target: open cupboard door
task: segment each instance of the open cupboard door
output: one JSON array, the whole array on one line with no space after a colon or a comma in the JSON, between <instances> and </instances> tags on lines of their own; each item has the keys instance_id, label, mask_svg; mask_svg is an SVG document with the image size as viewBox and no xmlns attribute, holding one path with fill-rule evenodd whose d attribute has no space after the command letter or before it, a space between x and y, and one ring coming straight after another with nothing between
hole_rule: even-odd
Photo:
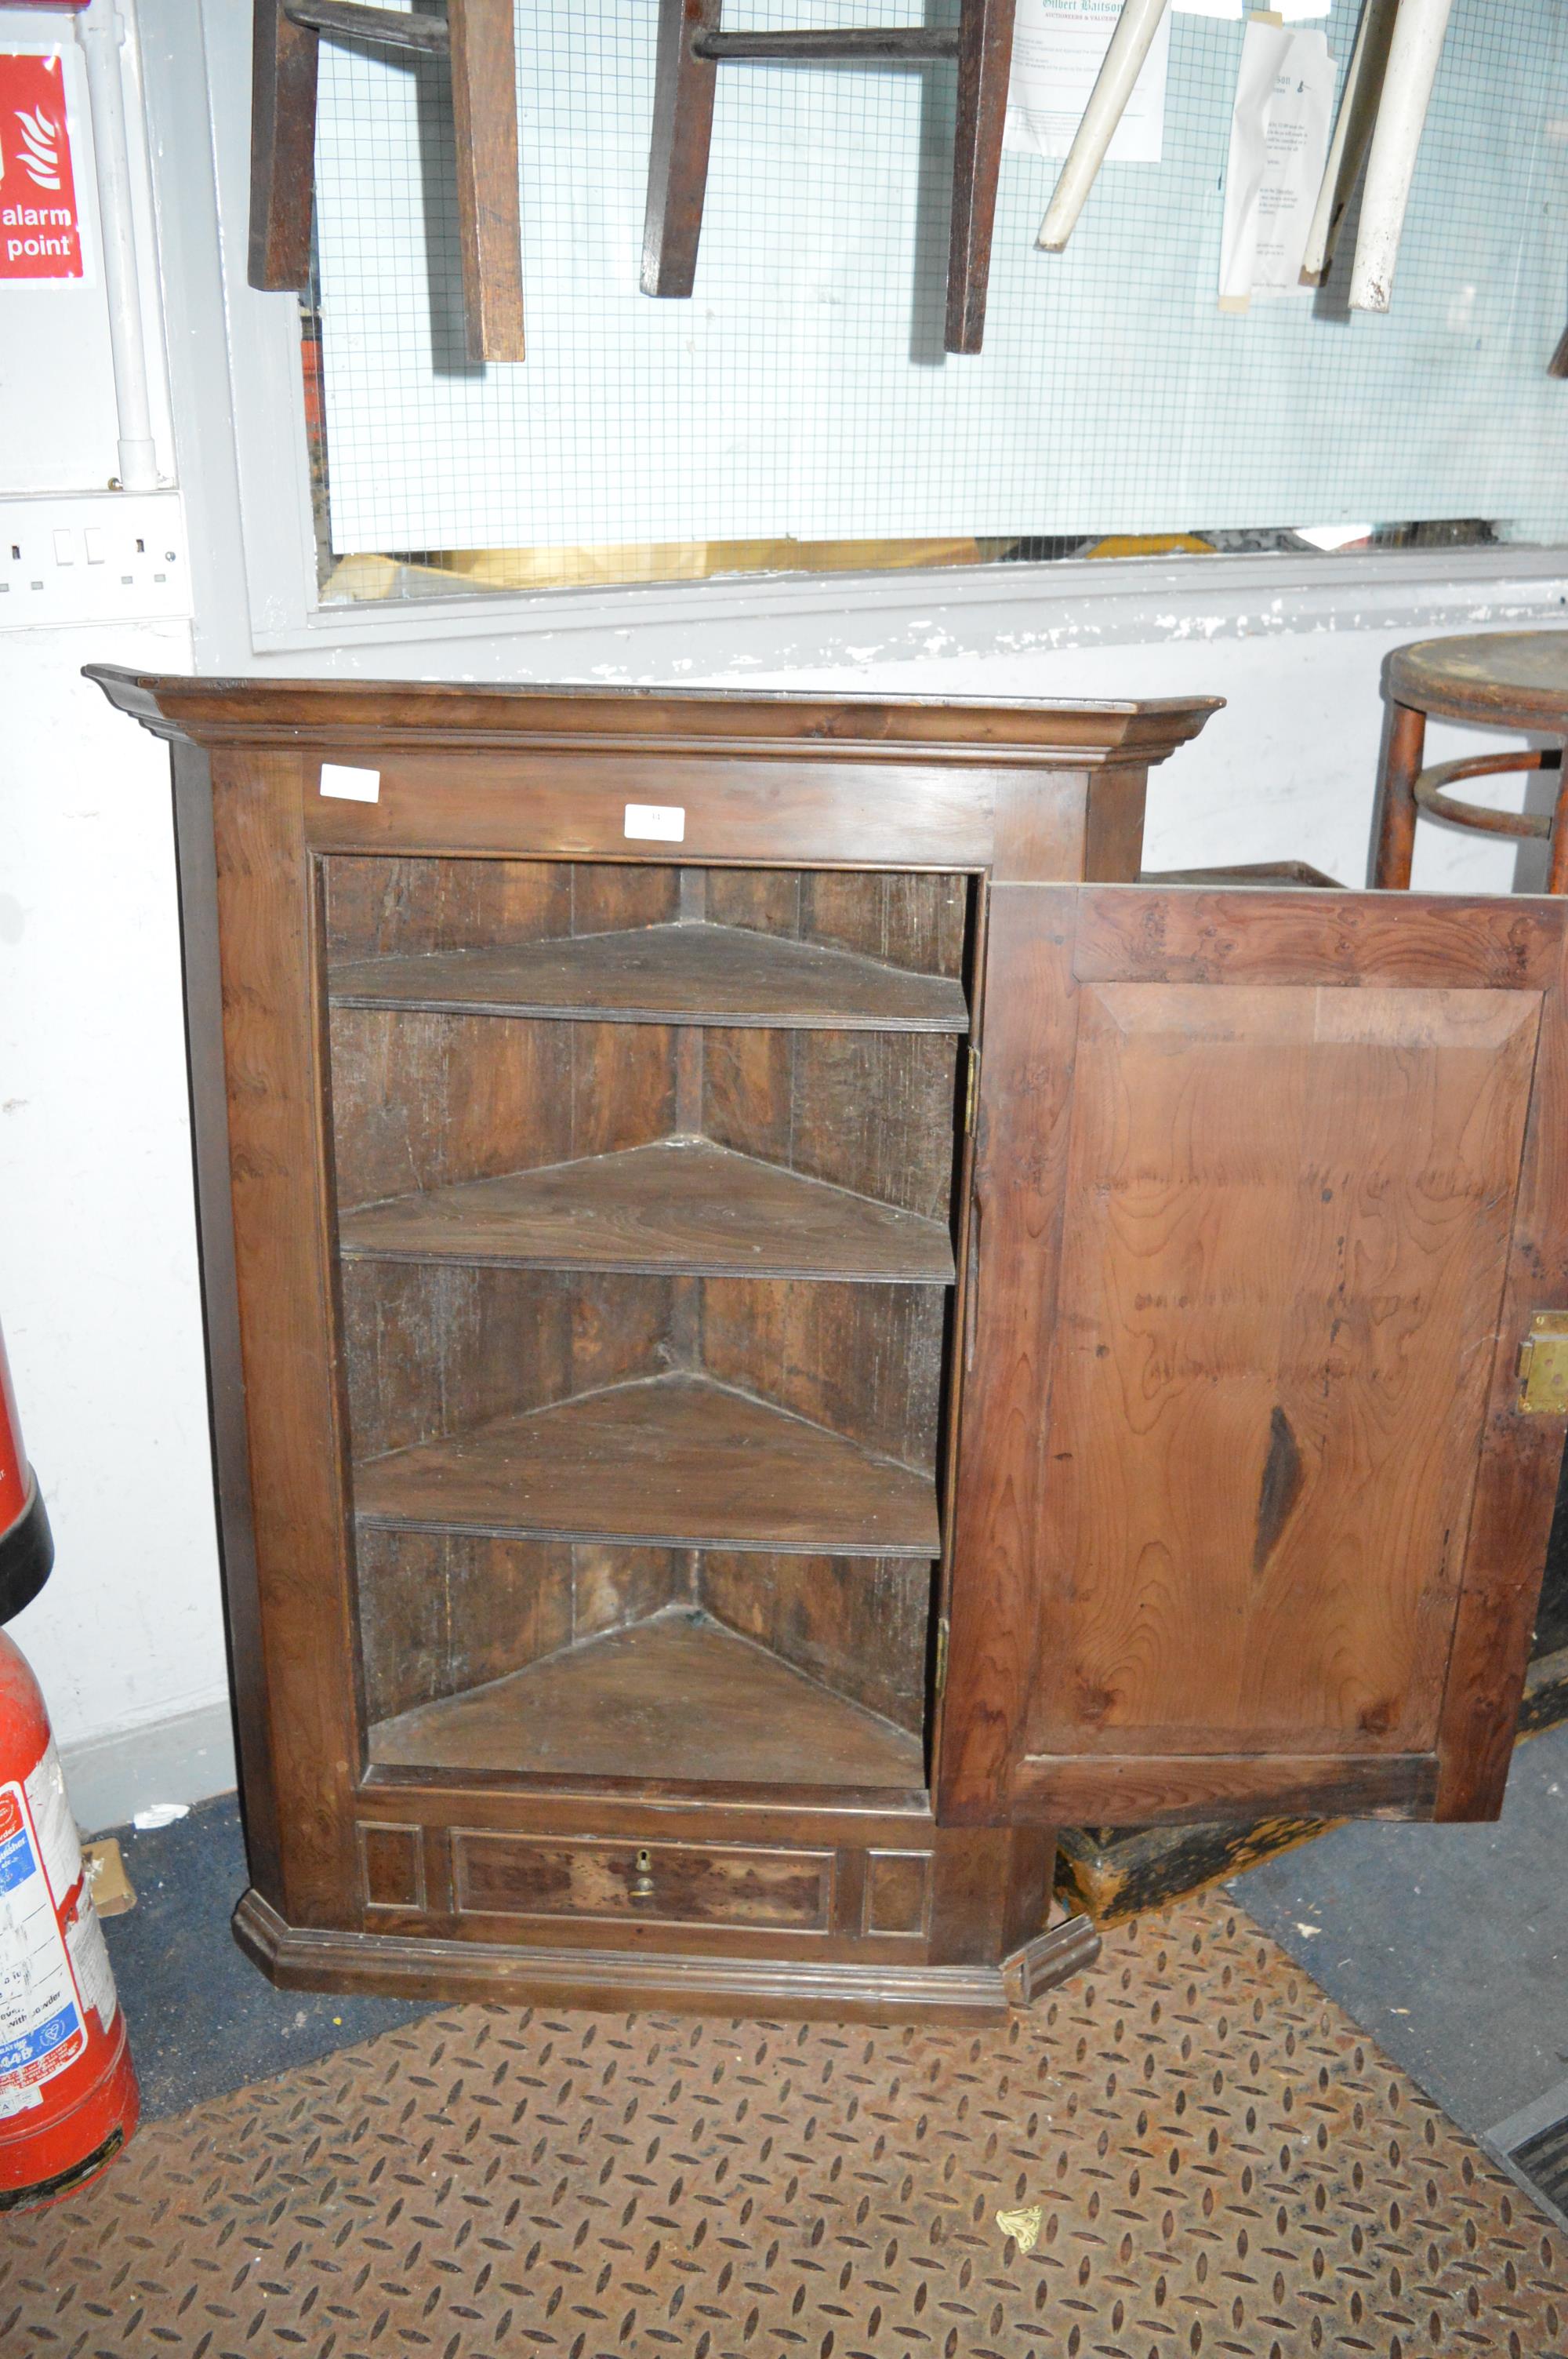
<instances>
[{"instance_id":1,"label":"open cupboard door","mask_svg":"<svg viewBox=\"0 0 1568 2359\"><path fill-rule=\"evenodd\" d=\"M1500 1807L1563 1449L1564 1396L1549 1333L1533 1345L1528 1389L1519 1364L1537 1314L1568 1311L1568 1047L1563 994L1568 900L1002 884L992 888L938 1809L945 1822L1142 1822L1293 1812L1478 1819Z\"/></svg>"}]
</instances>

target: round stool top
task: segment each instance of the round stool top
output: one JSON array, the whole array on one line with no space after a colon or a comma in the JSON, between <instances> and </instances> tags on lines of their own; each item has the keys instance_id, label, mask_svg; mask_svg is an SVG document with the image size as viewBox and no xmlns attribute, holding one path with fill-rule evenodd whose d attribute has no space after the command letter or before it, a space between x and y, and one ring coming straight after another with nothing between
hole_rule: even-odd
<instances>
[{"instance_id":1,"label":"round stool top","mask_svg":"<svg viewBox=\"0 0 1568 2359\"><path fill-rule=\"evenodd\" d=\"M1559 630L1448 636L1414 643L1393 652L1389 664L1389 693L1395 701L1452 718L1568 734L1568 628Z\"/></svg>"}]
</instances>

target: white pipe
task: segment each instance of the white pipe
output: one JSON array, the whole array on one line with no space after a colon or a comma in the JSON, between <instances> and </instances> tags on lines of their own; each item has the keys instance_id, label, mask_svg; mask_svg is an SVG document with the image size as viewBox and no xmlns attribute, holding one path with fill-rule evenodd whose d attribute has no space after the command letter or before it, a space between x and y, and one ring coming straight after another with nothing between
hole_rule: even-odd
<instances>
[{"instance_id":1,"label":"white pipe","mask_svg":"<svg viewBox=\"0 0 1568 2359\"><path fill-rule=\"evenodd\" d=\"M1168 0L1124 0L1120 15L1039 233L1037 245L1047 251L1063 251L1087 200L1164 15Z\"/></svg>"},{"instance_id":2,"label":"white pipe","mask_svg":"<svg viewBox=\"0 0 1568 2359\"><path fill-rule=\"evenodd\" d=\"M1332 263L1338 233L1364 159L1381 94L1399 0L1365 0L1300 274L1303 284L1322 283Z\"/></svg>"},{"instance_id":3,"label":"white pipe","mask_svg":"<svg viewBox=\"0 0 1568 2359\"><path fill-rule=\"evenodd\" d=\"M1390 304L1392 282L1413 173L1453 0L1400 0L1369 158L1348 303L1352 309L1386 313Z\"/></svg>"},{"instance_id":4,"label":"white pipe","mask_svg":"<svg viewBox=\"0 0 1568 2359\"><path fill-rule=\"evenodd\" d=\"M117 410L119 481L125 492L144 492L158 488L132 203L132 175L126 129L121 49L125 27L114 0L94 0L76 19L78 38L85 59L99 205L100 234Z\"/></svg>"}]
</instances>

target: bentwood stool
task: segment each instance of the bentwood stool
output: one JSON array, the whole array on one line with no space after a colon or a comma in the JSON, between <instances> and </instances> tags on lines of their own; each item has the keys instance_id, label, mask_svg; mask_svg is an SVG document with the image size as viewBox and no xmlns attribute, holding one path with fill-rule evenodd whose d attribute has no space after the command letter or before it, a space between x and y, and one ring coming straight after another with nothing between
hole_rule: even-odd
<instances>
[{"instance_id":1,"label":"bentwood stool","mask_svg":"<svg viewBox=\"0 0 1568 2359\"><path fill-rule=\"evenodd\" d=\"M1393 652L1386 687L1393 714L1379 780L1378 838L1373 886L1403 890L1410 886L1417 810L1464 828L1517 838L1551 839L1550 894L1568 893L1568 772L1552 815L1492 810L1452 797L1446 789L1457 780L1514 770L1561 768L1562 744L1554 750L1510 749L1422 767L1427 716L1533 732L1568 742L1568 630L1446 637L1416 643Z\"/></svg>"}]
</instances>

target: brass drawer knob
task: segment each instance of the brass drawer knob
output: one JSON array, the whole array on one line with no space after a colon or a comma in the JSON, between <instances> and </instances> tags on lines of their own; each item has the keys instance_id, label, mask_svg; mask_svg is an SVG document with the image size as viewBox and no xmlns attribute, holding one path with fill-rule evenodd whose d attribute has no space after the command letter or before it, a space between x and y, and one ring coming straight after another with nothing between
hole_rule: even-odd
<instances>
[{"instance_id":1,"label":"brass drawer knob","mask_svg":"<svg viewBox=\"0 0 1568 2359\"><path fill-rule=\"evenodd\" d=\"M654 1897L652 1854L648 1848L640 1848L635 1854L630 1889L632 1899L635 1902L652 1900Z\"/></svg>"}]
</instances>

